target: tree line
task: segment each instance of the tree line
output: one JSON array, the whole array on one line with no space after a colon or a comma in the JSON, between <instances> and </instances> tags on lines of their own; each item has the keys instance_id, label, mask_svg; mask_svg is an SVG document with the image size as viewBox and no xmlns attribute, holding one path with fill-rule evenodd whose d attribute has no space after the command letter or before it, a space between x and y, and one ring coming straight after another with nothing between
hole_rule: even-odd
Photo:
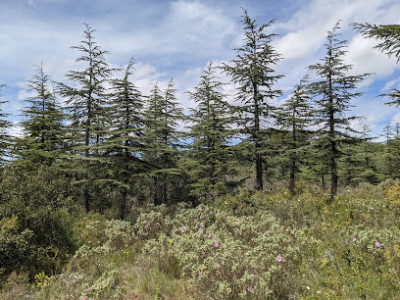
<instances>
[{"instance_id":1,"label":"tree line","mask_svg":"<svg viewBox=\"0 0 400 300\"><path fill-rule=\"evenodd\" d=\"M34 95L26 99L21 123L24 133L23 137L12 137L7 134L11 124L4 112L0 111L2 179L2 190L17 185L11 178L23 174L26 181L40 174L46 177L51 187L55 180L61 180L58 192L45 200L47 205L61 205L60 195L82 205L86 211L114 208L122 220L130 210L132 201L150 202L156 205L181 201L204 202L233 191L240 186L249 186L257 190L269 189L273 181L286 182L290 193L294 195L298 189L297 181L320 182L323 188L330 184L326 201L333 202L340 182L344 185L357 184L363 181L377 183L387 177L399 177L400 149L399 125L395 128L385 127L385 143L372 142L366 131L358 133L350 124L359 117L348 115L353 101L362 95L358 86L369 74L351 75L352 66L345 63L346 41L340 38L340 23L336 24L326 37L325 55L307 70L317 79L311 82L308 76L303 76L282 105L275 105L284 92L274 86L284 76L276 73L273 68L283 57L271 46L275 35L267 32L272 22L259 25L243 10L244 40L234 59L217 67L211 61L201 76L197 85L188 95L195 105L186 115L179 105L173 80L163 89L155 83L148 95L144 95L131 80L135 64L132 58L119 79L114 76L117 72L107 62L106 58L109 53L96 43L94 28L86 24L82 42L72 47L80 56L76 59L85 67L66 73L67 83L53 82L41 64L28 84ZM375 38L381 42L376 46L383 52L400 59L400 25L353 24L354 28L368 38ZM223 84L218 77L220 70L228 74L237 88L233 99L223 93ZM394 90L388 94L392 99L388 104L399 105L399 90ZM19 193L11 195L2 194L2 205L14 205L10 199ZM181 122L186 124L186 130L177 130Z\"/></svg>"}]
</instances>

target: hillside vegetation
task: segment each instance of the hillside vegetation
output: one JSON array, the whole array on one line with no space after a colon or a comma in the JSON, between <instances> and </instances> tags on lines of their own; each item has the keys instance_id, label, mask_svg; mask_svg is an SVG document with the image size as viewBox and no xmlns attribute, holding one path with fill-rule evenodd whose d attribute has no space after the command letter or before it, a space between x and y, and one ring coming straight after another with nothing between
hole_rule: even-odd
<instances>
[{"instance_id":1,"label":"hillside vegetation","mask_svg":"<svg viewBox=\"0 0 400 300\"><path fill-rule=\"evenodd\" d=\"M254 192L243 190L234 195L227 195L210 204L191 208L184 204L178 204L170 207L145 205L130 214L127 221L113 220L95 213L72 215L65 211L58 212L57 217L61 228L53 228L47 233L64 245L69 245L69 249L52 251L34 246L32 232L18 230L19 222L17 217L2 219L0 241L2 249L9 249L7 263L19 263L22 267L7 275L7 267L3 269L1 299L142 299L395 299L399 293L400 240L399 225L400 185L398 181L389 181L379 186L363 185L359 188L343 190L330 205L326 204L326 196L320 188L305 187L299 195L292 197L286 192ZM40 272L39 268L51 264L58 266L55 273ZM4 266L4 253L1 262Z\"/></svg>"}]
</instances>

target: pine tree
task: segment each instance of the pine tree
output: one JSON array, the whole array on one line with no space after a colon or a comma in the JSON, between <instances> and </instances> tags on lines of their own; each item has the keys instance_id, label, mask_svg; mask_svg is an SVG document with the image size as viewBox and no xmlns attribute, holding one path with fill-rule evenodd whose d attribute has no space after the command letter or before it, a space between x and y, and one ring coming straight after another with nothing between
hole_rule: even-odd
<instances>
[{"instance_id":1,"label":"pine tree","mask_svg":"<svg viewBox=\"0 0 400 300\"><path fill-rule=\"evenodd\" d=\"M156 83L146 100L145 117L145 151L143 157L149 165L149 175L151 180L153 203L157 205L167 202L169 191L173 186L172 178L180 174L177 168L177 163L180 153L178 149L181 145L179 139L180 135L177 129L178 121L183 119L182 109L178 107L177 99L175 95L176 91L172 79L168 84L167 88L162 92Z\"/></svg>"},{"instance_id":2,"label":"pine tree","mask_svg":"<svg viewBox=\"0 0 400 300\"><path fill-rule=\"evenodd\" d=\"M188 134L190 138L193 138L190 155L192 161L190 166L191 174L195 181L192 185L193 189L192 193L205 198L210 198L220 191L226 190L226 181L224 177L232 171L229 163L232 158L232 154L228 142L233 133L230 126L234 121L230 113L231 108L221 91L223 84L217 80L212 62L210 62L203 74L200 81L193 91L189 93L189 97L196 103L196 107L191 110L190 118L192 125Z\"/></svg>"},{"instance_id":3,"label":"pine tree","mask_svg":"<svg viewBox=\"0 0 400 300\"><path fill-rule=\"evenodd\" d=\"M7 118L8 114L4 112L2 107L5 103L9 102L0 99L0 165L4 165L7 160L7 156L9 156L10 138L9 133L8 135L8 130L11 125L11 123ZM1 98L1 92L5 85L0 85L0 96Z\"/></svg>"},{"instance_id":4,"label":"pine tree","mask_svg":"<svg viewBox=\"0 0 400 300\"><path fill-rule=\"evenodd\" d=\"M113 79L111 82L111 89L110 100L108 104L108 111L107 116L108 120L108 136L104 143L98 147L103 153L103 159L101 159L107 166L107 176L99 180L111 185L113 187L117 187L120 193L118 209L118 215L120 219L124 219L126 210L127 197L131 187L131 179L144 171L144 165L141 156L143 152L143 102L141 93L137 88L130 80L134 63L131 59L125 70L124 75L122 79Z\"/></svg>"},{"instance_id":5,"label":"pine tree","mask_svg":"<svg viewBox=\"0 0 400 300\"><path fill-rule=\"evenodd\" d=\"M358 117L346 117L344 112L348 111L351 106L350 102L361 95L362 93L355 91L357 84L365 78L368 74L356 75L346 75L352 69L352 65L346 65L344 62L344 57L346 53L345 46L347 41L338 39L336 31L340 29L339 23L337 23L332 30L328 32L327 41L325 45L326 51L325 57L318 63L309 67L310 69L315 71L321 80L311 84L311 87L316 97L317 113L316 121L321 126L320 137L323 141L321 151L325 151L330 165L331 185L330 196L328 202L332 202L337 192L338 181L337 164L337 160L341 156L340 145L352 143L357 139L350 134L357 132L350 127L350 122Z\"/></svg>"},{"instance_id":6,"label":"pine tree","mask_svg":"<svg viewBox=\"0 0 400 300\"><path fill-rule=\"evenodd\" d=\"M256 167L256 189L260 190L263 189L263 167L261 125L261 118L270 119L273 115L275 108L270 102L275 97L281 95L281 91L273 88L274 83L283 76L279 75L274 75L274 71L272 68L281 58L271 44L274 34L265 34L264 31L271 25L272 21L259 26L249 16L247 10L244 10L243 20L245 33L245 43L238 51L237 59L233 60L230 65L225 64L224 69L227 73L232 76L233 80L238 86L237 99L242 102L241 111L245 117L245 133L250 135L254 148L254 160Z\"/></svg>"},{"instance_id":7,"label":"pine tree","mask_svg":"<svg viewBox=\"0 0 400 300\"><path fill-rule=\"evenodd\" d=\"M372 25L367 23L363 24L357 23L353 23L353 26L364 36L368 38L374 38L380 41L380 43L374 47L381 50L381 51L389 56L394 56L398 64L400 60L400 25ZM385 104L400 106L400 89L392 89L391 93L380 95L383 96L388 96L393 99Z\"/></svg>"},{"instance_id":8,"label":"pine tree","mask_svg":"<svg viewBox=\"0 0 400 300\"><path fill-rule=\"evenodd\" d=\"M53 83L48 75L44 73L43 67L43 63L37 67L36 73L27 85L35 94L26 100L27 105L22 111L24 119L21 123L24 130L24 138L16 138L17 156L19 156L22 163L31 167L37 167L37 164L50 165L54 163L60 156L64 150L63 122L65 117L50 85Z\"/></svg>"},{"instance_id":9,"label":"pine tree","mask_svg":"<svg viewBox=\"0 0 400 300\"><path fill-rule=\"evenodd\" d=\"M109 53L101 49L94 40L94 30L87 24L85 24L84 38L79 46L73 46L72 48L82 53L76 62L82 62L86 65L84 69L80 71L72 71L68 72L67 77L70 81L74 82L74 86L69 86L60 82L60 92L62 96L66 97L66 103L71 116L71 123L69 127L73 139L72 152L76 154L73 158L79 160L86 159L85 164L79 163L80 167L75 170L82 174L80 182L83 184L82 197L86 211L90 210L89 190L87 182L90 178L89 174L90 164L89 159L95 155L99 156L99 150L95 148L100 144L105 134L106 110L105 105L107 98L105 83L110 77L113 70L108 66L104 56Z\"/></svg>"},{"instance_id":10,"label":"pine tree","mask_svg":"<svg viewBox=\"0 0 400 300\"><path fill-rule=\"evenodd\" d=\"M295 192L295 186L296 174L299 170L299 164L306 151L309 147L310 132L308 128L312 123L313 113L310 105L311 93L306 85L306 79L300 80L300 82L283 105L283 111L281 117L280 123L283 123L284 127L289 130L289 137L287 141L285 141L285 153L289 158L289 168L290 172L289 189L292 196Z\"/></svg>"}]
</instances>

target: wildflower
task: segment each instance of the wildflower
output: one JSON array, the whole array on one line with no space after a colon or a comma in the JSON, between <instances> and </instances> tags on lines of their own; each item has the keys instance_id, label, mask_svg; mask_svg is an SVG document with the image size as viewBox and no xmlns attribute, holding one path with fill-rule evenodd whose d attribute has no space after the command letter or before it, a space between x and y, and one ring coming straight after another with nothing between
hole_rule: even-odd
<instances>
[{"instance_id":1,"label":"wildflower","mask_svg":"<svg viewBox=\"0 0 400 300\"><path fill-rule=\"evenodd\" d=\"M374 207L370 207L370 210L374 210Z\"/></svg>"},{"instance_id":2,"label":"wildflower","mask_svg":"<svg viewBox=\"0 0 400 300\"><path fill-rule=\"evenodd\" d=\"M89 298L89 300L94 300L94 298Z\"/></svg>"},{"instance_id":3,"label":"wildflower","mask_svg":"<svg viewBox=\"0 0 400 300\"><path fill-rule=\"evenodd\" d=\"M357 239L354 237L352 240L352 242L355 242Z\"/></svg>"},{"instance_id":4,"label":"wildflower","mask_svg":"<svg viewBox=\"0 0 400 300\"><path fill-rule=\"evenodd\" d=\"M276 259L277 262L282 262L283 260L284 259L280 256L279 255Z\"/></svg>"},{"instance_id":5,"label":"wildflower","mask_svg":"<svg viewBox=\"0 0 400 300\"><path fill-rule=\"evenodd\" d=\"M218 263L215 265L219 268L222 266L220 265L222 264Z\"/></svg>"},{"instance_id":6,"label":"wildflower","mask_svg":"<svg viewBox=\"0 0 400 300\"><path fill-rule=\"evenodd\" d=\"M209 239L211 236L211 232L208 236Z\"/></svg>"},{"instance_id":7,"label":"wildflower","mask_svg":"<svg viewBox=\"0 0 400 300\"><path fill-rule=\"evenodd\" d=\"M252 287L250 287L252 286L248 287L248 291L251 292L252 291Z\"/></svg>"},{"instance_id":8,"label":"wildflower","mask_svg":"<svg viewBox=\"0 0 400 300\"><path fill-rule=\"evenodd\" d=\"M89 287L85 289L85 292L87 292L91 289Z\"/></svg>"},{"instance_id":9,"label":"wildflower","mask_svg":"<svg viewBox=\"0 0 400 300\"><path fill-rule=\"evenodd\" d=\"M182 228L181 233L184 233L186 231L183 229Z\"/></svg>"},{"instance_id":10,"label":"wildflower","mask_svg":"<svg viewBox=\"0 0 400 300\"><path fill-rule=\"evenodd\" d=\"M200 223L200 226L203 227L203 223Z\"/></svg>"},{"instance_id":11,"label":"wildflower","mask_svg":"<svg viewBox=\"0 0 400 300\"><path fill-rule=\"evenodd\" d=\"M264 234L262 233L260 233L260 236L264 236Z\"/></svg>"},{"instance_id":12,"label":"wildflower","mask_svg":"<svg viewBox=\"0 0 400 300\"><path fill-rule=\"evenodd\" d=\"M286 228L286 232L289 232L289 228Z\"/></svg>"},{"instance_id":13,"label":"wildflower","mask_svg":"<svg viewBox=\"0 0 400 300\"><path fill-rule=\"evenodd\" d=\"M219 243L218 242L214 242L213 246L214 245L216 247L220 246L219 245Z\"/></svg>"},{"instance_id":14,"label":"wildflower","mask_svg":"<svg viewBox=\"0 0 400 300\"><path fill-rule=\"evenodd\" d=\"M143 223L147 223L149 221L145 220L144 219Z\"/></svg>"},{"instance_id":15,"label":"wildflower","mask_svg":"<svg viewBox=\"0 0 400 300\"><path fill-rule=\"evenodd\" d=\"M310 287L308 286L306 286L307 290L310 290Z\"/></svg>"},{"instance_id":16,"label":"wildflower","mask_svg":"<svg viewBox=\"0 0 400 300\"><path fill-rule=\"evenodd\" d=\"M254 279L255 275L256 274L251 274L251 278L252 276Z\"/></svg>"},{"instance_id":17,"label":"wildflower","mask_svg":"<svg viewBox=\"0 0 400 300\"><path fill-rule=\"evenodd\" d=\"M202 228L201 230L200 228L199 233L202 234L203 232Z\"/></svg>"},{"instance_id":18,"label":"wildflower","mask_svg":"<svg viewBox=\"0 0 400 300\"><path fill-rule=\"evenodd\" d=\"M186 226L185 227L184 225L183 230L186 230Z\"/></svg>"},{"instance_id":19,"label":"wildflower","mask_svg":"<svg viewBox=\"0 0 400 300\"><path fill-rule=\"evenodd\" d=\"M211 214L213 214L212 210L210 213Z\"/></svg>"},{"instance_id":20,"label":"wildflower","mask_svg":"<svg viewBox=\"0 0 400 300\"><path fill-rule=\"evenodd\" d=\"M200 271L198 272L199 276L202 275L202 271Z\"/></svg>"},{"instance_id":21,"label":"wildflower","mask_svg":"<svg viewBox=\"0 0 400 300\"><path fill-rule=\"evenodd\" d=\"M202 207L198 207L198 210L201 211L203 210Z\"/></svg>"},{"instance_id":22,"label":"wildflower","mask_svg":"<svg viewBox=\"0 0 400 300\"><path fill-rule=\"evenodd\" d=\"M381 243L377 242L375 242L375 246L377 247L381 247Z\"/></svg>"}]
</instances>

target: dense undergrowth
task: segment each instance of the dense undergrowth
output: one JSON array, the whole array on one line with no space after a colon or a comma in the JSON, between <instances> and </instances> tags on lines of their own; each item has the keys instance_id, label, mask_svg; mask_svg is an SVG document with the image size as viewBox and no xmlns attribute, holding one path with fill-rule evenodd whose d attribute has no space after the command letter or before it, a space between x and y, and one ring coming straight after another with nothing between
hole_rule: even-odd
<instances>
[{"instance_id":1,"label":"dense undergrowth","mask_svg":"<svg viewBox=\"0 0 400 300\"><path fill-rule=\"evenodd\" d=\"M395 299L400 293L400 219L400 184L396 181L389 181L378 186L362 185L357 188L343 190L332 204L326 204L327 196L321 189L305 186L297 196L292 197L286 192L256 192L243 191L194 207L184 204L172 206L138 206L126 221L112 220L103 215L74 212L74 218L67 212L58 215L59 223L65 226L62 236L67 237L70 245L55 253L43 247L35 247L31 230L18 230L18 216L1 219L0 224L0 238L2 267L1 299L131 299ZM17 271L9 272L10 265L21 264Z\"/></svg>"}]
</instances>

